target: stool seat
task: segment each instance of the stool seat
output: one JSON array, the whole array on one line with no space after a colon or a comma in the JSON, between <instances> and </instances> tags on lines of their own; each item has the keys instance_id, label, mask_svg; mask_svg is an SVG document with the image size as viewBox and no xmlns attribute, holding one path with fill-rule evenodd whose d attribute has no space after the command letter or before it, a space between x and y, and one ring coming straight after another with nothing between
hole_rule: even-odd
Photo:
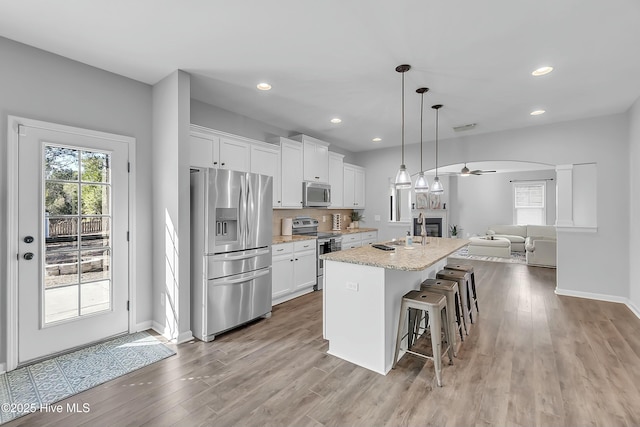
<instances>
[{"instance_id":1,"label":"stool seat","mask_svg":"<svg viewBox=\"0 0 640 427\"><path fill-rule=\"evenodd\" d=\"M468 272L456 270L442 269L436 274L436 278L439 279L452 280L457 282L462 301L463 315L465 322L473 323L473 316L470 309L471 303L470 295L471 293L471 274ZM466 329L468 335L469 328Z\"/></svg>"},{"instance_id":2,"label":"stool seat","mask_svg":"<svg viewBox=\"0 0 640 427\"><path fill-rule=\"evenodd\" d=\"M452 270L463 271L469 273L471 277L471 282L470 305L475 303L476 310L479 314L479 309L477 297L476 288L475 274L473 265L465 264L452 263L445 265L444 270Z\"/></svg>"},{"instance_id":3,"label":"stool seat","mask_svg":"<svg viewBox=\"0 0 640 427\"><path fill-rule=\"evenodd\" d=\"M428 359L433 360L436 373L437 386L442 386L441 375L442 353L442 340L441 333L444 329L444 337L447 344L446 350L451 364L453 363L453 348L450 337L450 320L447 308L447 301L444 295L422 290L412 290L404 295L401 302L398 328L393 366L395 368L401 348L401 343L404 337L408 337L408 344L405 352ZM427 330L427 326L430 330L432 351L432 356L411 350L412 342L410 335L415 328L416 334L422 329ZM409 322L407 335L402 333L408 311L417 311L419 316L414 316L414 320ZM426 312L424 329L420 327L423 317L419 313Z\"/></svg>"},{"instance_id":4,"label":"stool seat","mask_svg":"<svg viewBox=\"0 0 640 427\"><path fill-rule=\"evenodd\" d=\"M460 340L464 342L464 335L467 333L466 328L466 323L463 315L462 300L459 289L458 282L450 280L440 279L426 279L421 284L421 289L442 294L447 297L447 304L449 309L455 308L455 318L451 314L450 319L451 323L450 330L452 334L452 344L454 347L454 356L457 356L456 343L456 335L455 331L457 330L460 336Z\"/></svg>"}]
</instances>

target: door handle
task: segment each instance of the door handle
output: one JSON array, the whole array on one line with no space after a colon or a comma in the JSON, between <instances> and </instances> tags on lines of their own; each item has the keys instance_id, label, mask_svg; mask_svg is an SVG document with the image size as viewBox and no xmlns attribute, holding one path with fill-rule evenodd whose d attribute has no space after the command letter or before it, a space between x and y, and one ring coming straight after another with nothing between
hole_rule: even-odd
<instances>
[{"instance_id":1,"label":"door handle","mask_svg":"<svg viewBox=\"0 0 640 427\"><path fill-rule=\"evenodd\" d=\"M30 252L28 252L24 254L23 257L26 260L32 260L34 256L34 254Z\"/></svg>"}]
</instances>

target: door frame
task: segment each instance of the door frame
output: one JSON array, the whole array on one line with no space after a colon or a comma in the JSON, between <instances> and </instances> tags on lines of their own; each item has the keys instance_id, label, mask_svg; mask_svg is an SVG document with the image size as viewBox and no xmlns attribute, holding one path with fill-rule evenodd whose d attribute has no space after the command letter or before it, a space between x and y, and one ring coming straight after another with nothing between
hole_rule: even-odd
<instances>
[{"instance_id":1,"label":"door frame","mask_svg":"<svg viewBox=\"0 0 640 427\"><path fill-rule=\"evenodd\" d=\"M7 319L6 326L7 345L6 356L6 371L14 370L18 365L18 258L18 231L15 225L19 217L18 206L18 162L19 126L25 126L126 143L128 147L128 153L130 169L128 183L128 201L129 205L128 220L129 243L128 252L128 298L129 302L128 327L128 333L136 332L136 275L137 269L135 253L136 245L136 139L131 137L64 125L9 115L7 130L7 216L6 224L8 241L7 250L7 270L6 277L7 289L6 312Z\"/></svg>"}]
</instances>

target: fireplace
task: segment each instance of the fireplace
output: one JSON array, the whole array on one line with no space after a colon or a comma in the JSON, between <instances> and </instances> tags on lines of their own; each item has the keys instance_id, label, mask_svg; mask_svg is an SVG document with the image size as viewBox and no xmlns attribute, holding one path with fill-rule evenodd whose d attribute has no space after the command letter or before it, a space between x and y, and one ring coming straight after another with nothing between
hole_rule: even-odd
<instances>
[{"instance_id":1,"label":"fireplace","mask_svg":"<svg viewBox=\"0 0 640 427\"><path fill-rule=\"evenodd\" d=\"M430 237L443 237L442 230L442 218L432 217L426 217L422 219L426 221L425 225L427 236ZM414 235L419 236L421 235L421 224L418 223L418 219L414 217Z\"/></svg>"}]
</instances>

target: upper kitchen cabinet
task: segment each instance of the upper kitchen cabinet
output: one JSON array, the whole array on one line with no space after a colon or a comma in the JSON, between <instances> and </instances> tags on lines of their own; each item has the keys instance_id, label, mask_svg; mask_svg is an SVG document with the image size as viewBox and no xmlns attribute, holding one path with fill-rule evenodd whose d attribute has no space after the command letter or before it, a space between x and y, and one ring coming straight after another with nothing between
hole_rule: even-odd
<instances>
[{"instance_id":1,"label":"upper kitchen cabinet","mask_svg":"<svg viewBox=\"0 0 640 427\"><path fill-rule=\"evenodd\" d=\"M256 141L195 125L191 125L190 154L191 166L221 168L238 171L246 172L250 172L250 157L251 143Z\"/></svg>"},{"instance_id":2,"label":"upper kitchen cabinet","mask_svg":"<svg viewBox=\"0 0 640 427\"><path fill-rule=\"evenodd\" d=\"M250 172L251 166L250 159L251 149L251 145L247 142L235 139L236 138L221 138L220 143L220 162L219 167L231 170L245 172Z\"/></svg>"},{"instance_id":3,"label":"upper kitchen cabinet","mask_svg":"<svg viewBox=\"0 0 640 427\"><path fill-rule=\"evenodd\" d=\"M328 148L330 144L326 142L301 134L290 137L295 140L303 143L303 177L305 181L312 181L329 183L329 153Z\"/></svg>"},{"instance_id":4,"label":"upper kitchen cabinet","mask_svg":"<svg viewBox=\"0 0 640 427\"><path fill-rule=\"evenodd\" d=\"M302 208L302 203L303 162L303 149L301 143L287 138L279 137L274 141L280 144L281 185L281 208Z\"/></svg>"},{"instance_id":5,"label":"upper kitchen cabinet","mask_svg":"<svg viewBox=\"0 0 640 427\"><path fill-rule=\"evenodd\" d=\"M354 209L365 209L365 169L359 166L346 163L344 163L344 207Z\"/></svg>"},{"instance_id":6,"label":"upper kitchen cabinet","mask_svg":"<svg viewBox=\"0 0 640 427\"><path fill-rule=\"evenodd\" d=\"M217 167L219 160L219 156L220 138L216 136L204 133L200 133L192 131L190 137L190 166L199 167Z\"/></svg>"},{"instance_id":7,"label":"upper kitchen cabinet","mask_svg":"<svg viewBox=\"0 0 640 427\"><path fill-rule=\"evenodd\" d=\"M279 147L272 144L258 144L256 143L251 145L251 172L259 174L268 175L273 177L273 207L281 207L282 203L281 196L282 193L281 188L280 153Z\"/></svg>"},{"instance_id":8,"label":"upper kitchen cabinet","mask_svg":"<svg viewBox=\"0 0 640 427\"><path fill-rule=\"evenodd\" d=\"M331 186L331 203L330 208L340 208L344 207L344 161L343 163L344 155L333 152L329 152L329 183Z\"/></svg>"}]
</instances>

